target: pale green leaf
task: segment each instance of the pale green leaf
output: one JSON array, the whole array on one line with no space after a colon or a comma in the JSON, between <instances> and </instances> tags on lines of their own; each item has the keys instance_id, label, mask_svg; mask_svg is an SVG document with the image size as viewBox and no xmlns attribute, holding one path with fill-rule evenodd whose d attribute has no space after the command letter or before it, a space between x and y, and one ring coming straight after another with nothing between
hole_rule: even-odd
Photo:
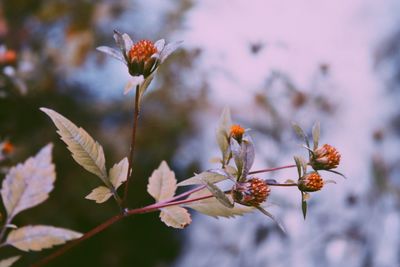
<instances>
[{"instance_id":1,"label":"pale green leaf","mask_svg":"<svg viewBox=\"0 0 400 267\"><path fill-rule=\"evenodd\" d=\"M223 205L214 197L204 199L184 204L183 206L188 207L206 215L211 216L216 218L219 217L225 217L229 218L230 217L241 216L245 214L245 213L249 213L254 211L254 207L250 207L235 203L233 208L229 208ZM193 199L200 198L211 194L208 189L204 189L194 193L190 195L189 199ZM230 202L234 202L233 201L230 195L226 195Z\"/></svg>"},{"instance_id":2,"label":"pale green leaf","mask_svg":"<svg viewBox=\"0 0 400 267\"><path fill-rule=\"evenodd\" d=\"M215 183L228 179L228 177L219 173L217 173L210 171L206 171L184 180L179 183L178 182L178 186L185 186L192 185L205 184L206 182Z\"/></svg>"},{"instance_id":3,"label":"pale green leaf","mask_svg":"<svg viewBox=\"0 0 400 267\"><path fill-rule=\"evenodd\" d=\"M286 234L286 232L285 227L284 227L282 222L281 222L277 219L270 213L263 208L259 206L256 208L259 210L265 215L273 220L277 225L282 232Z\"/></svg>"},{"instance_id":4,"label":"pale green leaf","mask_svg":"<svg viewBox=\"0 0 400 267\"><path fill-rule=\"evenodd\" d=\"M63 141L67 144L67 147L70 151L75 161L88 171L98 176L107 186L111 186L108 180L105 164L105 158L102 146L91 137L83 128L79 128L69 120L53 110L45 108L39 108L50 117L58 129L58 133Z\"/></svg>"},{"instance_id":5,"label":"pale green leaf","mask_svg":"<svg viewBox=\"0 0 400 267\"><path fill-rule=\"evenodd\" d=\"M104 186L100 186L94 189L93 189L91 193L84 198L95 201L97 203L103 203L106 201L113 195L111 191L108 187Z\"/></svg>"},{"instance_id":6,"label":"pale green leaf","mask_svg":"<svg viewBox=\"0 0 400 267\"><path fill-rule=\"evenodd\" d=\"M229 156L230 152L229 145L229 138L230 128L232 124L232 122L229 108L225 107L223 111L219 120L218 126L216 130L216 139L222 154L222 158L224 165L227 163Z\"/></svg>"},{"instance_id":7,"label":"pale green leaf","mask_svg":"<svg viewBox=\"0 0 400 267\"><path fill-rule=\"evenodd\" d=\"M292 126L298 136L304 140L308 148L309 147L310 147L308 138L306 134L300 126L293 122L292 121Z\"/></svg>"},{"instance_id":8,"label":"pale green leaf","mask_svg":"<svg viewBox=\"0 0 400 267\"><path fill-rule=\"evenodd\" d=\"M68 241L79 238L83 235L82 234L71 230L50 226L39 225L35 226L26 226L10 232L5 243L9 245L13 246L23 251L40 251L40 250L53 247L55 245L63 244Z\"/></svg>"},{"instance_id":9,"label":"pale green leaf","mask_svg":"<svg viewBox=\"0 0 400 267\"><path fill-rule=\"evenodd\" d=\"M129 165L128 160L125 156L125 158L120 161L120 162L116 164L110 169L109 174L109 178L111 183L115 189L118 189L122 183L126 181L128 168Z\"/></svg>"},{"instance_id":10,"label":"pale green leaf","mask_svg":"<svg viewBox=\"0 0 400 267\"><path fill-rule=\"evenodd\" d=\"M312 130L313 144L313 148L315 151L318 147L319 140L320 136L320 124L318 120L314 125Z\"/></svg>"},{"instance_id":11,"label":"pale green leaf","mask_svg":"<svg viewBox=\"0 0 400 267\"><path fill-rule=\"evenodd\" d=\"M177 206L169 206L171 207L166 207L161 209L160 218L167 226L180 229L184 228L190 224L191 222L191 217L188 211L184 208Z\"/></svg>"},{"instance_id":12,"label":"pale green leaf","mask_svg":"<svg viewBox=\"0 0 400 267\"><path fill-rule=\"evenodd\" d=\"M207 188L216 199L223 205L229 208L233 208L234 204L232 200L228 198L224 192L215 185L211 183L207 182L206 185Z\"/></svg>"},{"instance_id":13,"label":"pale green leaf","mask_svg":"<svg viewBox=\"0 0 400 267\"><path fill-rule=\"evenodd\" d=\"M49 194L53 189L53 184L56 178L55 167L52 161L51 150L52 152L52 144L49 144L41 149L37 155L29 158L23 163L11 168L2 183L1 195L7 212L9 222L17 214L22 211L35 206L43 202L48 198Z\"/></svg>"},{"instance_id":14,"label":"pale green leaf","mask_svg":"<svg viewBox=\"0 0 400 267\"><path fill-rule=\"evenodd\" d=\"M158 169L154 170L150 178L149 177L149 182L147 186L147 191L157 202L171 198L174 196L176 188L177 188L175 175L173 171L171 171L166 162L163 160Z\"/></svg>"},{"instance_id":15,"label":"pale green leaf","mask_svg":"<svg viewBox=\"0 0 400 267\"><path fill-rule=\"evenodd\" d=\"M18 261L21 256L13 256L15 257L11 257L0 261L0 267L9 267L13 265L16 261Z\"/></svg>"}]
</instances>

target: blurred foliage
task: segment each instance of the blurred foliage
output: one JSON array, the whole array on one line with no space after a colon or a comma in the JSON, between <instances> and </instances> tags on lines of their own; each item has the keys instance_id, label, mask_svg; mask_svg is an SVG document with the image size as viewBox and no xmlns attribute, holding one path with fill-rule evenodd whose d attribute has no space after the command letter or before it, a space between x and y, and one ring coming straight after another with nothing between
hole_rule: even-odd
<instances>
[{"instance_id":1,"label":"blurred foliage","mask_svg":"<svg viewBox=\"0 0 400 267\"><path fill-rule=\"evenodd\" d=\"M0 3L0 43L17 52L17 61L11 65L22 78L28 90L22 95L16 83L3 75L0 85L0 139L9 138L17 149L6 165L11 166L24 160L49 142L55 142L54 157L57 173L55 188L48 201L16 218L15 224L49 224L85 232L115 214L119 209L111 200L101 206L83 198L98 184L98 179L78 166L57 136L53 125L38 108L42 106L52 108L85 129L105 147L108 166L128 155L132 121L133 95L111 101L97 98L95 92L90 93L85 86L69 81L69 75L74 71L83 70L85 62L95 55L95 46L112 43L112 31L121 17L133 12L145 12L136 8L138 3L125 1L79 1L49 0L36 1L14 0ZM183 77L192 67L192 61L198 56L197 52L181 51L163 65L158 78L162 82L160 87L149 90L141 113L134 167L134 177L129 201L135 208L152 202L146 191L147 179L163 158L170 163L182 140L189 138L196 130L192 117L193 110L205 104L205 92L203 88L194 88L187 85ZM155 213L130 218L115 225L101 234L85 242L53 262L50 266L164 266L179 253L179 238L172 229L165 227L156 217ZM189 1L174 2L175 8L165 13L162 22L157 29L141 29L149 34L146 38L156 39L160 36L167 36L180 25L182 15L191 5ZM36 253L26 253L16 266L25 266L47 255L51 250ZM198 164L194 162L187 168L172 167L183 177L190 175ZM147 20L143 13L128 25L142 25L140 19ZM7 247L4 255L16 254L16 250ZM130 33L138 28L119 29ZM0 65L0 72L4 71L7 65Z\"/></svg>"}]
</instances>

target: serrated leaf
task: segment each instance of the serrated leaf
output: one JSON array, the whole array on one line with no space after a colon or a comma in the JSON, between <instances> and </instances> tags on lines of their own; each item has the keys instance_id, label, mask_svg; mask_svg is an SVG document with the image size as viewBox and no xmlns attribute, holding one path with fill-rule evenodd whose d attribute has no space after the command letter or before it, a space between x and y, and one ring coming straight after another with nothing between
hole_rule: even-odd
<instances>
[{"instance_id":1,"label":"serrated leaf","mask_svg":"<svg viewBox=\"0 0 400 267\"><path fill-rule=\"evenodd\" d=\"M206 185L207 188L216 199L223 205L229 208L233 208L234 204L232 200L228 198L224 192L215 185L211 183L207 182Z\"/></svg>"},{"instance_id":2,"label":"serrated leaf","mask_svg":"<svg viewBox=\"0 0 400 267\"><path fill-rule=\"evenodd\" d=\"M174 196L176 188L177 188L175 175L173 171L171 171L166 162L163 160L159 167L155 170L153 172L150 178L149 177L149 182L147 186L147 191L157 202L171 198Z\"/></svg>"},{"instance_id":3,"label":"serrated leaf","mask_svg":"<svg viewBox=\"0 0 400 267\"><path fill-rule=\"evenodd\" d=\"M293 122L292 121L292 126L298 136L303 139L307 146L308 147L310 147L308 138L306 134L300 126Z\"/></svg>"},{"instance_id":4,"label":"serrated leaf","mask_svg":"<svg viewBox=\"0 0 400 267\"><path fill-rule=\"evenodd\" d=\"M281 222L277 219L270 213L260 206L258 206L257 209L263 213L265 215L274 221L282 232L286 234L286 232L285 228L282 223L283 222Z\"/></svg>"},{"instance_id":5,"label":"serrated leaf","mask_svg":"<svg viewBox=\"0 0 400 267\"><path fill-rule=\"evenodd\" d=\"M122 183L126 181L128 168L129 165L128 160L125 156L125 158L120 161L120 162L116 164L110 169L109 173L109 177L110 181L114 188L114 189L118 189L122 184Z\"/></svg>"},{"instance_id":6,"label":"serrated leaf","mask_svg":"<svg viewBox=\"0 0 400 267\"><path fill-rule=\"evenodd\" d=\"M177 186L184 186L193 185L204 184L208 182L213 183L215 183L228 179L228 174L217 173L212 170L208 170L210 171L206 171L199 174L194 174L196 175L192 177L184 180L177 184Z\"/></svg>"},{"instance_id":7,"label":"serrated leaf","mask_svg":"<svg viewBox=\"0 0 400 267\"><path fill-rule=\"evenodd\" d=\"M313 143L313 148L315 151L318 147L319 140L320 136L320 124L318 120L314 125L312 129Z\"/></svg>"},{"instance_id":8,"label":"serrated leaf","mask_svg":"<svg viewBox=\"0 0 400 267\"><path fill-rule=\"evenodd\" d=\"M206 215L211 216L216 218L219 217L225 217L229 218L230 217L241 216L245 214L245 213L249 213L254 211L254 207L250 207L235 203L233 208L229 208L221 204L216 198L212 197L213 198L208 198L184 204L183 206L188 207ZM210 194L209 190L204 189L190 195L188 199L192 199L199 198L206 196ZM230 195L226 195L230 202L234 202L233 201Z\"/></svg>"},{"instance_id":9,"label":"serrated leaf","mask_svg":"<svg viewBox=\"0 0 400 267\"><path fill-rule=\"evenodd\" d=\"M97 203L103 203L106 201L113 195L111 191L108 187L104 186L100 186L94 189L93 189L91 193L85 197L86 199L93 200Z\"/></svg>"},{"instance_id":10,"label":"serrated leaf","mask_svg":"<svg viewBox=\"0 0 400 267\"><path fill-rule=\"evenodd\" d=\"M25 162L10 169L2 184L1 194L8 216L8 221L11 221L12 218L20 212L33 207L43 202L48 198L49 194L53 189L53 184L55 180L55 167L52 161L51 153L52 149L52 144L48 144L38 152L36 156L28 158Z\"/></svg>"},{"instance_id":11,"label":"serrated leaf","mask_svg":"<svg viewBox=\"0 0 400 267\"><path fill-rule=\"evenodd\" d=\"M13 256L15 257L11 257L0 261L0 267L8 267L12 266L15 262L19 260L21 256Z\"/></svg>"},{"instance_id":12,"label":"serrated leaf","mask_svg":"<svg viewBox=\"0 0 400 267\"><path fill-rule=\"evenodd\" d=\"M76 162L88 171L96 175L109 187L110 183L108 180L105 164L105 158L102 146L91 137L83 128L79 128L65 117L53 110L45 108L39 108L51 118L58 130L57 132L61 138L67 145L67 147L72 154L72 156Z\"/></svg>"},{"instance_id":13,"label":"serrated leaf","mask_svg":"<svg viewBox=\"0 0 400 267\"><path fill-rule=\"evenodd\" d=\"M13 246L23 251L39 251L46 248L50 248L56 245L63 244L68 241L79 238L83 235L82 234L71 230L50 226L39 225L35 226L26 226L10 232L5 243L9 245Z\"/></svg>"},{"instance_id":14,"label":"serrated leaf","mask_svg":"<svg viewBox=\"0 0 400 267\"><path fill-rule=\"evenodd\" d=\"M230 128L232 124L232 122L229 108L225 107L220 117L217 129L216 130L216 136L217 142L221 151L223 163L223 165L227 164L228 159L230 154L229 143L229 136Z\"/></svg>"},{"instance_id":15,"label":"serrated leaf","mask_svg":"<svg viewBox=\"0 0 400 267\"><path fill-rule=\"evenodd\" d=\"M188 211L184 208L177 206L169 206L171 207L166 207L161 209L160 218L167 226L180 229L184 228L190 224L192 220L190 215Z\"/></svg>"}]
</instances>

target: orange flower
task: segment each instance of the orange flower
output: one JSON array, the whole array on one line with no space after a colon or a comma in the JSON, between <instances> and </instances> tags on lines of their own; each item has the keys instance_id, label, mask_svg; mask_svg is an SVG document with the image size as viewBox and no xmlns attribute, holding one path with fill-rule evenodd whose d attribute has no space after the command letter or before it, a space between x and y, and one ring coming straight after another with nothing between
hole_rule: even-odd
<instances>
[{"instance_id":1,"label":"orange flower","mask_svg":"<svg viewBox=\"0 0 400 267\"><path fill-rule=\"evenodd\" d=\"M324 182L322 178L319 174L318 172L312 172L306 174L298 180L298 187L301 191L306 192L312 192L321 190L324 184Z\"/></svg>"},{"instance_id":2,"label":"orange flower","mask_svg":"<svg viewBox=\"0 0 400 267\"><path fill-rule=\"evenodd\" d=\"M240 141L245 131L246 130L239 125L232 125L231 127L230 134L232 137L239 141Z\"/></svg>"},{"instance_id":3,"label":"orange flower","mask_svg":"<svg viewBox=\"0 0 400 267\"><path fill-rule=\"evenodd\" d=\"M256 178L252 178L242 183L236 183L232 190L232 196L234 201L243 205L256 207L266 200L270 192L270 189L263 179Z\"/></svg>"},{"instance_id":4,"label":"orange flower","mask_svg":"<svg viewBox=\"0 0 400 267\"><path fill-rule=\"evenodd\" d=\"M339 165L341 157L340 153L337 150L337 149L330 145L326 144L325 144L321 147L316 149L314 152L310 163L313 168L317 170L324 169L326 170L335 168Z\"/></svg>"},{"instance_id":5,"label":"orange flower","mask_svg":"<svg viewBox=\"0 0 400 267\"><path fill-rule=\"evenodd\" d=\"M14 146L11 142L7 141L3 143L2 146L2 153L7 154L9 154L13 152L14 150Z\"/></svg>"}]
</instances>

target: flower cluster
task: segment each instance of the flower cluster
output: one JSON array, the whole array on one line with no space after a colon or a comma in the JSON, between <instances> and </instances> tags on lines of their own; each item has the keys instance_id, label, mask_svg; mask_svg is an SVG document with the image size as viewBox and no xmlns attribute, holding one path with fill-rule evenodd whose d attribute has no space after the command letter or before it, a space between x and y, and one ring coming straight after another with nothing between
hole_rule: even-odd
<instances>
[{"instance_id":1,"label":"flower cluster","mask_svg":"<svg viewBox=\"0 0 400 267\"><path fill-rule=\"evenodd\" d=\"M251 178L244 182L239 182L235 184L231 191L232 197L234 201L243 205L248 206L258 207L264 202L265 202L271 190L270 189L265 181L261 179L257 178Z\"/></svg>"},{"instance_id":2,"label":"flower cluster","mask_svg":"<svg viewBox=\"0 0 400 267\"><path fill-rule=\"evenodd\" d=\"M310 161L310 165L316 170L327 170L337 168L340 162L341 156L337 149L330 145L326 144L325 143L322 147L315 149L311 155Z\"/></svg>"}]
</instances>

